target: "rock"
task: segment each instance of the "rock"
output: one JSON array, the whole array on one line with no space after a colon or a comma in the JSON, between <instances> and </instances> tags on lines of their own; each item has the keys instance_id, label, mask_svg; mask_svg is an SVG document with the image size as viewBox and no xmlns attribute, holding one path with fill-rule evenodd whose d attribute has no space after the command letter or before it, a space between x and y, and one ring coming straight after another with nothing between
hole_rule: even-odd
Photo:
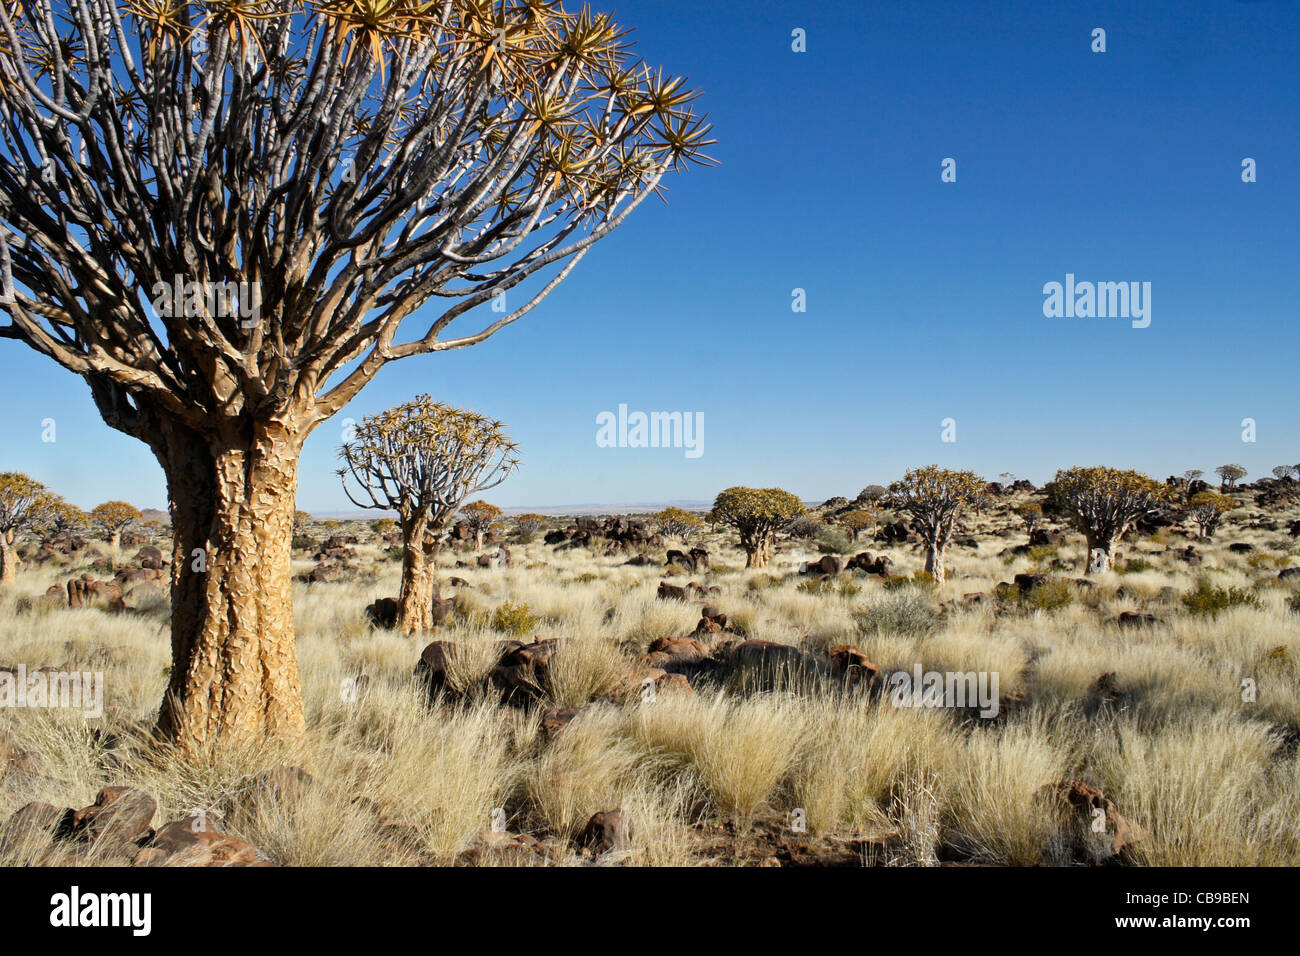
<instances>
[{"instance_id":1,"label":"rock","mask_svg":"<svg viewBox=\"0 0 1300 956\"><path fill-rule=\"evenodd\" d=\"M541 724L541 730L544 737L549 741L553 740L574 721L581 718L584 708L551 708L543 717Z\"/></svg>"},{"instance_id":2,"label":"rock","mask_svg":"<svg viewBox=\"0 0 1300 956\"><path fill-rule=\"evenodd\" d=\"M1069 861L1096 864L1108 862L1145 837L1144 829L1120 814L1116 806L1099 787L1082 781L1068 780L1052 788L1052 797L1056 803L1062 819L1062 827L1048 852Z\"/></svg>"},{"instance_id":3,"label":"rock","mask_svg":"<svg viewBox=\"0 0 1300 956\"><path fill-rule=\"evenodd\" d=\"M103 606L112 611L126 611L121 585L114 581L98 581L88 574L84 574L81 578L67 581L68 606L73 608Z\"/></svg>"},{"instance_id":4,"label":"rock","mask_svg":"<svg viewBox=\"0 0 1300 956\"><path fill-rule=\"evenodd\" d=\"M1014 582L1017 588L1024 594L1028 594L1038 587L1047 583L1049 579L1047 575L1041 574L1018 574L1014 576Z\"/></svg>"},{"instance_id":5,"label":"rock","mask_svg":"<svg viewBox=\"0 0 1300 956\"><path fill-rule=\"evenodd\" d=\"M1030 547L1037 547L1062 546L1067 542L1065 534L1058 532L1053 532L1043 528L1037 528L1029 534L1028 543Z\"/></svg>"},{"instance_id":6,"label":"rock","mask_svg":"<svg viewBox=\"0 0 1300 956\"><path fill-rule=\"evenodd\" d=\"M414 670L414 676L423 683L431 696L449 685L449 669L453 658L458 651L457 645L442 639L430 643L423 650Z\"/></svg>"},{"instance_id":7,"label":"rock","mask_svg":"<svg viewBox=\"0 0 1300 956\"><path fill-rule=\"evenodd\" d=\"M1287 580L1300 579L1300 567L1294 567L1290 568L1285 568L1279 571L1278 576L1279 580Z\"/></svg>"},{"instance_id":8,"label":"rock","mask_svg":"<svg viewBox=\"0 0 1300 956\"><path fill-rule=\"evenodd\" d=\"M1251 553L1255 551L1254 545L1244 542L1235 542L1229 545L1228 550L1233 553L1244 554Z\"/></svg>"},{"instance_id":9,"label":"rock","mask_svg":"<svg viewBox=\"0 0 1300 956\"><path fill-rule=\"evenodd\" d=\"M46 803L34 802L25 805L9 817L0 829L0 853L7 855L22 850L33 850L50 844L61 831L65 831L70 827L71 809L62 809Z\"/></svg>"},{"instance_id":10,"label":"rock","mask_svg":"<svg viewBox=\"0 0 1300 956\"><path fill-rule=\"evenodd\" d=\"M397 624L399 607L397 599L390 597L377 599L365 608L366 617L374 627L392 630Z\"/></svg>"},{"instance_id":11,"label":"rock","mask_svg":"<svg viewBox=\"0 0 1300 956\"><path fill-rule=\"evenodd\" d=\"M1129 611L1125 611L1120 614L1116 622L1122 626L1152 626L1165 623L1161 619L1152 614Z\"/></svg>"},{"instance_id":12,"label":"rock","mask_svg":"<svg viewBox=\"0 0 1300 956\"><path fill-rule=\"evenodd\" d=\"M466 579L455 576L451 576L448 581L448 586L455 588L461 587L466 588L472 588L472 585Z\"/></svg>"},{"instance_id":13,"label":"rock","mask_svg":"<svg viewBox=\"0 0 1300 956\"><path fill-rule=\"evenodd\" d=\"M677 600L686 601L688 596L686 589L682 587L671 585L666 582L661 581L657 594L657 598L663 600Z\"/></svg>"},{"instance_id":14,"label":"rock","mask_svg":"<svg viewBox=\"0 0 1300 956\"><path fill-rule=\"evenodd\" d=\"M147 545L139 549L134 558L139 564L142 569L155 570L161 571L164 566L164 556L159 548Z\"/></svg>"},{"instance_id":15,"label":"rock","mask_svg":"<svg viewBox=\"0 0 1300 956\"><path fill-rule=\"evenodd\" d=\"M644 552L641 552L626 562L626 565L633 566L648 566L655 563L654 559Z\"/></svg>"},{"instance_id":16,"label":"rock","mask_svg":"<svg viewBox=\"0 0 1300 956\"><path fill-rule=\"evenodd\" d=\"M73 833L97 842L112 841L134 843L153 834L151 823L158 805L150 795L130 787L110 786L101 789L92 805L74 812L71 821Z\"/></svg>"},{"instance_id":17,"label":"rock","mask_svg":"<svg viewBox=\"0 0 1300 956\"><path fill-rule=\"evenodd\" d=\"M591 851L597 855L626 848L629 836L628 825L621 809L595 813L590 819L577 839L578 846Z\"/></svg>"},{"instance_id":18,"label":"rock","mask_svg":"<svg viewBox=\"0 0 1300 956\"><path fill-rule=\"evenodd\" d=\"M197 819L170 822L161 828L135 858L135 864L141 866L189 866L196 867L245 866L258 862L258 852L254 845L203 826L196 827Z\"/></svg>"}]
</instances>

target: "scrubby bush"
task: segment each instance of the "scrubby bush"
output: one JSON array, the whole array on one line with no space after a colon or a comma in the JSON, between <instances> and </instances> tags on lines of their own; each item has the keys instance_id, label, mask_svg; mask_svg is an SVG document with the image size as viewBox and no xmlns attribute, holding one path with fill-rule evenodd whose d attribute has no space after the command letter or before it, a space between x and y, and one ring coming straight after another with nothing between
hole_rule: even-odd
<instances>
[{"instance_id":1,"label":"scrubby bush","mask_svg":"<svg viewBox=\"0 0 1300 956\"><path fill-rule=\"evenodd\" d=\"M1246 589L1237 587L1217 588L1204 579L1198 581L1195 589L1182 597L1183 602L1191 614L1215 616L1232 607L1245 606L1257 608L1261 606L1259 599L1254 593Z\"/></svg>"},{"instance_id":2,"label":"scrubby bush","mask_svg":"<svg viewBox=\"0 0 1300 956\"><path fill-rule=\"evenodd\" d=\"M1074 589L1069 582L1057 578L1041 583L1027 591L1017 589L1019 605L1031 610L1054 611L1071 605L1075 599Z\"/></svg>"},{"instance_id":3,"label":"scrubby bush","mask_svg":"<svg viewBox=\"0 0 1300 956\"><path fill-rule=\"evenodd\" d=\"M491 625L493 629L513 636L522 636L534 630L538 623L538 618L526 603L506 601L495 609L491 617Z\"/></svg>"},{"instance_id":4,"label":"scrubby bush","mask_svg":"<svg viewBox=\"0 0 1300 956\"><path fill-rule=\"evenodd\" d=\"M1155 565L1151 562L1144 558L1139 557L1127 560L1122 566L1117 566L1115 570L1120 574L1132 574L1155 570Z\"/></svg>"},{"instance_id":5,"label":"scrubby bush","mask_svg":"<svg viewBox=\"0 0 1300 956\"><path fill-rule=\"evenodd\" d=\"M868 636L883 634L927 635L938 629L942 620L942 613L928 595L914 588L906 588L887 593L877 600L862 607L852 615L861 634Z\"/></svg>"},{"instance_id":6,"label":"scrubby bush","mask_svg":"<svg viewBox=\"0 0 1300 956\"><path fill-rule=\"evenodd\" d=\"M827 554L845 554L853 550L853 544L848 533L839 528L823 526L815 536L815 543L820 553Z\"/></svg>"}]
</instances>

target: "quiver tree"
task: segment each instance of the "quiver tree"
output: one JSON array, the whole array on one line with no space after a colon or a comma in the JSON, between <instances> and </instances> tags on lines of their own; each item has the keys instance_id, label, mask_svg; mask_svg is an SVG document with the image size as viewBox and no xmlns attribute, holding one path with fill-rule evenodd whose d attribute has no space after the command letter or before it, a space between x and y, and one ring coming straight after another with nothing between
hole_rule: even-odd
<instances>
[{"instance_id":1,"label":"quiver tree","mask_svg":"<svg viewBox=\"0 0 1300 956\"><path fill-rule=\"evenodd\" d=\"M81 509L60 498L55 498L52 503L46 510L39 529L45 535L50 538L65 534L71 534L87 528L90 519Z\"/></svg>"},{"instance_id":2,"label":"quiver tree","mask_svg":"<svg viewBox=\"0 0 1300 956\"><path fill-rule=\"evenodd\" d=\"M846 513L839 519L839 523L847 530L851 541L856 542L860 533L878 524L878 516L875 511L867 509L855 509Z\"/></svg>"},{"instance_id":3,"label":"quiver tree","mask_svg":"<svg viewBox=\"0 0 1300 956\"><path fill-rule=\"evenodd\" d=\"M779 488L757 489L737 486L723 490L717 497L710 515L710 522L733 527L739 534L741 547L746 552L746 568L765 568L770 560L777 531L788 525L791 520L805 513L805 506L794 494Z\"/></svg>"},{"instance_id":4,"label":"quiver tree","mask_svg":"<svg viewBox=\"0 0 1300 956\"><path fill-rule=\"evenodd\" d=\"M946 580L945 554L965 509L977 506L982 500L986 485L982 478L971 471L944 469L935 464L921 468L909 470L902 479L891 484L889 490L900 510L913 518L911 524L926 546L925 571L932 575L936 583L941 584Z\"/></svg>"},{"instance_id":5,"label":"quiver tree","mask_svg":"<svg viewBox=\"0 0 1300 956\"><path fill-rule=\"evenodd\" d=\"M502 509L485 501L478 500L465 505L461 509L461 514L466 525L475 536L475 549L482 549L486 534L491 531L503 515Z\"/></svg>"},{"instance_id":6,"label":"quiver tree","mask_svg":"<svg viewBox=\"0 0 1300 956\"><path fill-rule=\"evenodd\" d=\"M39 529L48 522L60 500L45 488L43 484L21 473L0 473L0 583L14 580L19 562L15 545L17 537L21 534Z\"/></svg>"},{"instance_id":7,"label":"quiver tree","mask_svg":"<svg viewBox=\"0 0 1300 956\"><path fill-rule=\"evenodd\" d=\"M519 514L515 519L515 528L518 540L522 543L530 543L540 531L547 526L546 516L536 513Z\"/></svg>"},{"instance_id":8,"label":"quiver tree","mask_svg":"<svg viewBox=\"0 0 1300 956\"><path fill-rule=\"evenodd\" d=\"M441 0L435 3L275 0L249 4L104 0L8 0L0 5L0 214L1 337L18 339L84 378L106 423L147 443L166 473L173 530L171 676L158 724L165 736L195 744L262 735L299 736L304 727L291 604L291 534L300 450L309 433L354 398L387 362L475 345L527 314L676 169L707 161L708 125L689 108L697 93L634 59L624 30L600 14L567 12L549 0ZM490 302L490 318L466 328L477 307Z\"/></svg>"},{"instance_id":9,"label":"quiver tree","mask_svg":"<svg viewBox=\"0 0 1300 956\"><path fill-rule=\"evenodd\" d=\"M1027 502L1015 507L1015 513L1021 520L1025 527L1026 533L1032 537L1033 533L1041 527L1044 516L1041 504L1034 502Z\"/></svg>"},{"instance_id":10,"label":"quiver tree","mask_svg":"<svg viewBox=\"0 0 1300 956\"><path fill-rule=\"evenodd\" d=\"M668 507L655 514L653 518L657 525L660 533L668 537L675 537L688 542L692 536L703 529L704 523L699 516L678 507Z\"/></svg>"},{"instance_id":11,"label":"quiver tree","mask_svg":"<svg viewBox=\"0 0 1300 956\"><path fill-rule=\"evenodd\" d=\"M432 628L436 554L441 531L468 495L500 484L518 465L515 444L508 439L501 424L471 411L453 408L423 396L363 420L339 451L346 467L339 470L345 493L359 507L396 511L403 542L402 582L398 603L398 624L405 635Z\"/></svg>"},{"instance_id":12,"label":"quiver tree","mask_svg":"<svg viewBox=\"0 0 1300 956\"><path fill-rule=\"evenodd\" d=\"M132 524L140 520L142 516L140 511L129 503L121 501L108 501L96 506L90 513L90 521L106 538L113 548L119 548L122 532Z\"/></svg>"},{"instance_id":13,"label":"quiver tree","mask_svg":"<svg viewBox=\"0 0 1300 956\"><path fill-rule=\"evenodd\" d=\"M1217 529L1223 514L1238 507L1238 502L1228 496L1209 491L1205 491L1193 496L1190 502L1192 509L1192 517L1198 528L1199 536L1207 539L1212 538Z\"/></svg>"},{"instance_id":14,"label":"quiver tree","mask_svg":"<svg viewBox=\"0 0 1300 956\"><path fill-rule=\"evenodd\" d=\"M1141 473L1105 467L1075 467L1059 471L1046 489L1050 508L1068 516L1085 537L1088 549L1087 574L1113 570L1116 547L1121 537L1142 518L1161 512L1172 493L1168 487Z\"/></svg>"},{"instance_id":15,"label":"quiver tree","mask_svg":"<svg viewBox=\"0 0 1300 956\"><path fill-rule=\"evenodd\" d=\"M1230 490L1235 487L1236 482L1247 475L1247 469L1238 464L1227 464L1219 466L1215 470L1215 474L1219 476L1221 480L1220 491Z\"/></svg>"},{"instance_id":16,"label":"quiver tree","mask_svg":"<svg viewBox=\"0 0 1300 956\"><path fill-rule=\"evenodd\" d=\"M1273 476L1280 481L1293 477L1296 473L1296 467L1291 465L1281 465L1273 467L1272 472Z\"/></svg>"}]
</instances>

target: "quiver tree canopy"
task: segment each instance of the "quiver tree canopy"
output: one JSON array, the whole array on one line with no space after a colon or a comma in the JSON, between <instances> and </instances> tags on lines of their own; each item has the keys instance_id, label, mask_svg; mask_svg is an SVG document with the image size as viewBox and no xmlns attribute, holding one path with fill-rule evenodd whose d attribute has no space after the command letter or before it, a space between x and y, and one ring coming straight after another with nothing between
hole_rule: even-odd
<instances>
[{"instance_id":1,"label":"quiver tree canopy","mask_svg":"<svg viewBox=\"0 0 1300 956\"><path fill-rule=\"evenodd\" d=\"M393 360L477 344L526 314L676 169L707 161L708 124L690 109L697 95L684 82L634 59L625 30L600 13L565 11L555 0L175 0L0 0L0 316L0 337L19 340L84 378L106 423L147 443L167 474L173 531L171 680L158 721L165 737L198 744L270 734L297 738L304 730L290 596L290 551L299 456L304 439Z\"/></svg>"},{"instance_id":2,"label":"quiver tree canopy","mask_svg":"<svg viewBox=\"0 0 1300 956\"><path fill-rule=\"evenodd\" d=\"M915 530L926 544L927 554L925 569L940 585L946 580L945 553L954 535L959 520L967 508L977 507L985 495L986 483L972 471L947 469L934 464L907 471L902 479L890 484L889 493L897 503L899 510L910 516Z\"/></svg>"},{"instance_id":3,"label":"quiver tree canopy","mask_svg":"<svg viewBox=\"0 0 1300 956\"><path fill-rule=\"evenodd\" d=\"M776 533L793 519L806 513L805 507L797 496L780 488L757 489L738 486L721 491L716 497L709 521L736 528L747 557L746 567L764 568L769 562Z\"/></svg>"},{"instance_id":4,"label":"quiver tree canopy","mask_svg":"<svg viewBox=\"0 0 1300 956\"><path fill-rule=\"evenodd\" d=\"M1100 467L1076 467L1059 471L1045 489L1050 510L1065 514L1085 536L1089 550L1088 573L1105 572L1114 568L1116 546L1121 537L1142 518L1160 512L1170 501L1172 493L1169 487L1138 471Z\"/></svg>"}]
</instances>

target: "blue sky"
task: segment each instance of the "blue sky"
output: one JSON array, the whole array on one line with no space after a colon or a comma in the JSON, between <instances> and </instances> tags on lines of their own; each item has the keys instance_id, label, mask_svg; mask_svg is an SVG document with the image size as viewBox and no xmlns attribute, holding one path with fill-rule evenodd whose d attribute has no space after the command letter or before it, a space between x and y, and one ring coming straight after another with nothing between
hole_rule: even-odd
<instances>
[{"instance_id":1,"label":"blue sky","mask_svg":"<svg viewBox=\"0 0 1300 956\"><path fill-rule=\"evenodd\" d=\"M647 61L690 76L716 129L718 166L671 179L668 205L649 200L535 312L478 347L393 363L339 416L316 431L303 454L298 506L317 513L352 511L333 472L344 423L422 393L502 419L522 447L523 469L487 497L505 506L709 499L727 485L783 486L810 500L846 494L930 462L1045 481L1058 466L1107 463L1164 475L1240 461L1255 478L1279 463L1300 463L1295 364L1300 337L1300 5L1282 0L1102 3L958 2L685 2L624 0L614 7ZM0 470L25 470L84 508L113 497L165 508L164 477L145 447L101 424L83 381L16 342L0 341ZM1135 330L1126 319L1044 318L1042 286L1074 273L1078 280L1151 282L1151 326ZM703 455L689 459L682 449L597 447L595 416L625 403L631 410L703 413ZM1256 159L1258 182L1241 182L1242 158ZM956 159L957 182L940 182L941 160ZM1106 53L1090 51L1092 28L1106 29ZM793 29L806 30L807 53L791 51ZM807 312L791 312L793 289L806 290ZM1242 442L1242 418L1256 420L1256 442ZM45 418L56 420L57 441L40 441ZM956 442L942 442L943 419L956 420Z\"/></svg>"}]
</instances>

